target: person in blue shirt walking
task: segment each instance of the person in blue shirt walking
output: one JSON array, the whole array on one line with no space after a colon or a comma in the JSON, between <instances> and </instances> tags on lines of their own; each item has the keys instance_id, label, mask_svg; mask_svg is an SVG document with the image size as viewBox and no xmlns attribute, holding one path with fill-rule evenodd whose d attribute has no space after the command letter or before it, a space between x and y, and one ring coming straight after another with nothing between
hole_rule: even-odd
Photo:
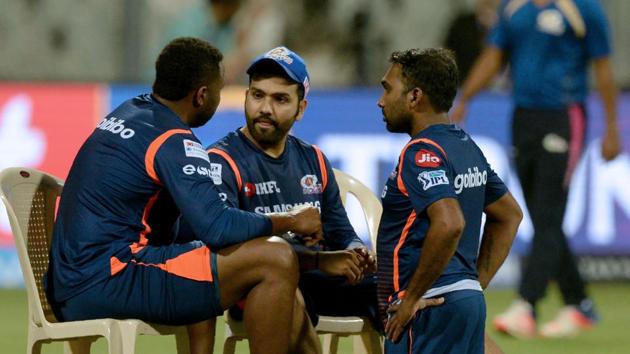
<instances>
[{"instance_id":1,"label":"person in blue shirt walking","mask_svg":"<svg viewBox=\"0 0 630 354\"><path fill-rule=\"evenodd\" d=\"M309 244L321 240L321 225L318 208L305 206L283 213L260 215L229 207L222 201L212 182L212 168L206 152L190 128L205 125L217 108L223 83L220 66L222 54L205 41L193 38L177 38L164 47L156 62L156 76L152 94L144 94L124 102L103 120L82 146L74 161L60 199L46 279L46 293L58 320L68 321L110 317L119 319L134 318L171 325L189 325L191 353L212 353L214 317L243 297L255 307L248 312L250 345L252 353L288 353L294 313L304 312L295 298L298 279L298 265L292 248L280 238L260 237L291 231L303 235L303 241ZM180 216L191 222L197 241L174 244L174 225Z\"/></svg>"},{"instance_id":2,"label":"person in blue shirt walking","mask_svg":"<svg viewBox=\"0 0 630 354\"><path fill-rule=\"evenodd\" d=\"M403 353L484 353L485 302L482 290L486 288L508 254L522 216L520 208L501 180L491 168L482 152L469 135L450 121L447 115L457 91L458 73L453 54L445 49L413 49L394 53L390 57L391 65L382 80L383 93L378 102L388 131L407 134L412 138L402 150L397 164L387 181L382 194L383 212L380 222L377 245L378 270L377 275L379 305L385 325L385 350L386 354ZM479 237L484 212L486 216L481 242ZM489 341L488 352L499 350Z\"/></svg>"},{"instance_id":3,"label":"person in blue shirt walking","mask_svg":"<svg viewBox=\"0 0 630 354\"><path fill-rule=\"evenodd\" d=\"M615 159L621 148L616 115L616 92L610 62L611 51L608 24L603 10L597 0L512 0L503 2L498 11L498 21L490 34L487 46L462 87L458 107L454 110L453 119L459 123L463 120L467 102L499 72L505 59L509 62L513 86L514 110L512 124L512 141L517 171L534 228L534 235L529 254L525 259L518 292L519 297L508 310L494 319L496 330L520 337L533 337L536 333L535 309L537 304L545 295L548 284L552 279L557 281L565 306L554 319L540 328L540 335L551 337L570 336L593 325L597 319L592 300L588 299L584 283L562 228L562 224L571 176L582 152L586 129L585 102L588 92L588 66L592 64L605 111L606 127L601 142L601 152L605 160Z\"/></svg>"}]
</instances>

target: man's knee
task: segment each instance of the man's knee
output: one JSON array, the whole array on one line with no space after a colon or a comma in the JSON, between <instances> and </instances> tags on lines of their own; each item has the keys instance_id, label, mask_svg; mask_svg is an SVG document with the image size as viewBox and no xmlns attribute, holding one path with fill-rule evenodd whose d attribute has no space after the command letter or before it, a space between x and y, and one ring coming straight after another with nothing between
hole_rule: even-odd
<instances>
[{"instance_id":1,"label":"man's knee","mask_svg":"<svg viewBox=\"0 0 630 354\"><path fill-rule=\"evenodd\" d=\"M294 250L287 242L280 238L276 237L270 237L265 243L263 252L264 256L261 258L263 262L263 266L276 273L284 274L286 276L294 275L297 282L297 278L299 270L299 266L297 256Z\"/></svg>"}]
</instances>

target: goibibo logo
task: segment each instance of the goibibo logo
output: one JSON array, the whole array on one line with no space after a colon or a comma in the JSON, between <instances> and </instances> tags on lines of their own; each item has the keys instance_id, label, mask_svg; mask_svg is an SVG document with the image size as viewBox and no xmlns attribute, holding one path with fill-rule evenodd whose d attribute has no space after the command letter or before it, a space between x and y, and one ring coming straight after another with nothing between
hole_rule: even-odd
<instances>
[{"instance_id":1,"label":"goibibo logo","mask_svg":"<svg viewBox=\"0 0 630 354\"><path fill-rule=\"evenodd\" d=\"M112 118L107 118L101 121L96 127L101 130L108 131L112 133L120 135L124 139L129 139L135 135L135 131L129 128L126 128L124 124L122 124L126 121L115 117L110 117Z\"/></svg>"},{"instance_id":2,"label":"goibibo logo","mask_svg":"<svg viewBox=\"0 0 630 354\"><path fill-rule=\"evenodd\" d=\"M454 183L456 194L460 194L464 188L469 188L480 187L487 184L487 171L480 172L477 166L472 168L468 168L468 172L464 174L459 174L454 178Z\"/></svg>"},{"instance_id":3,"label":"goibibo logo","mask_svg":"<svg viewBox=\"0 0 630 354\"><path fill-rule=\"evenodd\" d=\"M415 158L415 162L417 166L424 167L428 167L432 168L440 166L441 160L436 154L431 151L424 149L422 149L416 153Z\"/></svg>"}]
</instances>

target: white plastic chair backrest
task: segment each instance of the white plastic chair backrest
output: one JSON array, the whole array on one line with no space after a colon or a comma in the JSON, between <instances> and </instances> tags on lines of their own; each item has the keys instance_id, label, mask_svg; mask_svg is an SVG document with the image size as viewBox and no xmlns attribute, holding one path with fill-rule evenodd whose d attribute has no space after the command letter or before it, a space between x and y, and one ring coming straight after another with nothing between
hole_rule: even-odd
<instances>
[{"instance_id":1,"label":"white plastic chair backrest","mask_svg":"<svg viewBox=\"0 0 630 354\"><path fill-rule=\"evenodd\" d=\"M344 205L346 204L346 198L348 193L354 195L359 202L362 208L368 228L372 249L374 251L376 247L376 241L380 219L382 212L382 206L380 201L372 191L358 180L350 175L338 169L333 169L340 192L340 196Z\"/></svg>"},{"instance_id":2,"label":"white plastic chair backrest","mask_svg":"<svg viewBox=\"0 0 630 354\"><path fill-rule=\"evenodd\" d=\"M55 177L34 169L24 168L8 168L0 171L0 197L6 208L15 241L15 245L22 270L29 303L29 311L34 323L40 326L44 321L57 322L46 297L43 285L43 277L48 267L49 251L52 234L57 199L63 188L63 181Z\"/></svg>"}]
</instances>

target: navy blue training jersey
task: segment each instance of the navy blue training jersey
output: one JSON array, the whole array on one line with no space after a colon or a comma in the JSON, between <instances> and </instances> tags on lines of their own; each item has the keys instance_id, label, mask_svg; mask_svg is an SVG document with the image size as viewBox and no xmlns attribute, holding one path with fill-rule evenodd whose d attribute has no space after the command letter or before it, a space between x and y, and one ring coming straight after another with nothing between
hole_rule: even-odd
<instances>
[{"instance_id":1,"label":"navy blue training jersey","mask_svg":"<svg viewBox=\"0 0 630 354\"><path fill-rule=\"evenodd\" d=\"M454 198L458 200L465 219L465 228L454 255L441 275L424 296L432 296L459 289L480 289L477 279L476 263L479 245L482 214L485 207L498 199L507 192L507 188L489 165L480 149L464 131L454 125L439 124L428 127L415 136L404 148L399 158L398 165L387 180L382 196L383 212L380 223L377 244L379 305L383 308L391 297L405 290L418 265L429 222L426 209L433 203L444 198Z\"/></svg>"},{"instance_id":2,"label":"navy blue training jersey","mask_svg":"<svg viewBox=\"0 0 630 354\"><path fill-rule=\"evenodd\" d=\"M197 237L210 247L218 248L270 233L272 229L270 220L266 217L227 207L218 194L211 179L211 168L207 154L195 136L176 114L149 95L142 95L125 102L103 120L82 146L73 163L61 197L54 232L47 283L48 291L55 301L61 302L121 271L131 262L140 262L147 245L163 245L172 243L172 226L180 215L189 220ZM154 265L177 275L186 276L186 270L180 262Z\"/></svg>"},{"instance_id":3,"label":"navy blue training jersey","mask_svg":"<svg viewBox=\"0 0 630 354\"><path fill-rule=\"evenodd\" d=\"M287 211L299 205L307 204L320 208L324 233L324 248L330 250L337 250L362 245L349 221L339 195L339 189L330 163L317 147L306 143L293 136L289 135L286 141L285 150L279 158L273 158L253 144L241 131L237 129L212 145L208 150L211 164L212 178L218 190L228 205L260 214Z\"/></svg>"}]
</instances>

